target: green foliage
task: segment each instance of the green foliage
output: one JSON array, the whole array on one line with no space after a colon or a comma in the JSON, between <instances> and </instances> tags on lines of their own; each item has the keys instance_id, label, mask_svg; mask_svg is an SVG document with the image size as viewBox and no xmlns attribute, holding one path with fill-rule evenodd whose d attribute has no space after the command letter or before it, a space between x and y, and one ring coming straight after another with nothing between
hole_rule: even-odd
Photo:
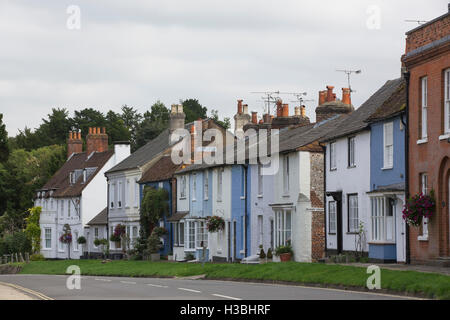
<instances>
[{"instance_id":1,"label":"green foliage","mask_svg":"<svg viewBox=\"0 0 450 320\"><path fill-rule=\"evenodd\" d=\"M98 247L99 246L103 246L108 245L108 240L103 238L104 239L95 239L94 241L94 245Z\"/></svg>"},{"instance_id":2,"label":"green foliage","mask_svg":"<svg viewBox=\"0 0 450 320\"><path fill-rule=\"evenodd\" d=\"M231 125L231 121L230 118L227 117L222 120L219 119L218 110L211 109L211 119L212 119L216 122L222 126L226 129L230 129Z\"/></svg>"},{"instance_id":3,"label":"green foliage","mask_svg":"<svg viewBox=\"0 0 450 320\"><path fill-rule=\"evenodd\" d=\"M159 252L161 248L161 243L160 238L156 232L152 232L151 236L148 239L147 246L149 253L154 254Z\"/></svg>"},{"instance_id":4,"label":"green foliage","mask_svg":"<svg viewBox=\"0 0 450 320\"><path fill-rule=\"evenodd\" d=\"M145 145L146 143L155 138L164 130L168 128L168 124L170 111L166 108L164 104L158 100L156 103L151 106L151 112L148 111L144 113L142 122L137 125L135 136L135 139L132 144L132 149L135 150Z\"/></svg>"},{"instance_id":5,"label":"green foliage","mask_svg":"<svg viewBox=\"0 0 450 320\"><path fill-rule=\"evenodd\" d=\"M141 236L145 239L148 238L152 229L158 222L158 221L169 213L169 204L168 202L169 198L167 190L163 189L157 189L150 187L144 187L144 194L140 210L140 223L142 234Z\"/></svg>"},{"instance_id":6,"label":"green foliage","mask_svg":"<svg viewBox=\"0 0 450 320\"><path fill-rule=\"evenodd\" d=\"M29 216L25 219L26 225L25 232L29 238L31 242L32 248L32 252L35 253L40 253L41 231L39 223L40 216L42 209L41 207L34 207L28 210L29 214Z\"/></svg>"},{"instance_id":7,"label":"green foliage","mask_svg":"<svg viewBox=\"0 0 450 320\"><path fill-rule=\"evenodd\" d=\"M6 130L6 126L3 123L3 114L0 113L0 163L4 162L8 159L9 153L8 134Z\"/></svg>"},{"instance_id":8,"label":"green foliage","mask_svg":"<svg viewBox=\"0 0 450 320\"><path fill-rule=\"evenodd\" d=\"M261 246L260 250L260 254L259 255L260 259L265 259L266 257L266 255L263 248Z\"/></svg>"},{"instance_id":9,"label":"green foliage","mask_svg":"<svg viewBox=\"0 0 450 320\"><path fill-rule=\"evenodd\" d=\"M195 260L195 255L194 257L193 253L189 253L191 252L187 253L186 252L185 259L186 260L188 261Z\"/></svg>"},{"instance_id":10,"label":"green foliage","mask_svg":"<svg viewBox=\"0 0 450 320\"><path fill-rule=\"evenodd\" d=\"M185 123L189 123L195 121L199 119L203 119L207 117L207 108L202 106L197 99L189 99L182 101L183 109L183 110L186 115L185 122Z\"/></svg>"},{"instance_id":11,"label":"green foliage","mask_svg":"<svg viewBox=\"0 0 450 320\"><path fill-rule=\"evenodd\" d=\"M35 253L34 255L33 253L30 257L30 261L45 261L45 257L41 254Z\"/></svg>"},{"instance_id":12,"label":"green foliage","mask_svg":"<svg viewBox=\"0 0 450 320\"><path fill-rule=\"evenodd\" d=\"M267 258L269 259L273 259L273 253L271 248L269 248L267 254Z\"/></svg>"},{"instance_id":13,"label":"green foliage","mask_svg":"<svg viewBox=\"0 0 450 320\"><path fill-rule=\"evenodd\" d=\"M280 256L282 254L288 253L293 254L293 252L292 248L290 244L284 246L280 246L276 248L275 253L276 256Z\"/></svg>"},{"instance_id":14,"label":"green foliage","mask_svg":"<svg viewBox=\"0 0 450 320\"><path fill-rule=\"evenodd\" d=\"M78 244L82 244L80 245L86 244L86 242L87 242L85 237L83 236L79 236L77 240Z\"/></svg>"},{"instance_id":15,"label":"green foliage","mask_svg":"<svg viewBox=\"0 0 450 320\"><path fill-rule=\"evenodd\" d=\"M0 240L0 255L6 254L30 252L31 248L31 242L26 233L22 231L19 231L12 234L7 235Z\"/></svg>"}]
</instances>

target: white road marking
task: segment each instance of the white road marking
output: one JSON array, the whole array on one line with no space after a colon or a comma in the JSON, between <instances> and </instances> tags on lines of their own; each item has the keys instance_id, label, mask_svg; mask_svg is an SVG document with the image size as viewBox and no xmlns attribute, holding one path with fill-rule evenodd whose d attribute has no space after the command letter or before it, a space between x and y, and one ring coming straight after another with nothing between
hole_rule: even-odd
<instances>
[{"instance_id":1,"label":"white road marking","mask_svg":"<svg viewBox=\"0 0 450 320\"><path fill-rule=\"evenodd\" d=\"M201 293L201 291L191 289L183 288L179 288L177 289L181 290L197 293Z\"/></svg>"},{"instance_id":2,"label":"white road marking","mask_svg":"<svg viewBox=\"0 0 450 320\"><path fill-rule=\"evenodd\" d=\"M110 282L113 280L105 279L96 278L95 280L98 281Z\"/></svg>"},{"instance_id":3,"label":"white road marking","mask_svg":"<svg viewBox=\"0 0 450 320\"><path fill-rule=\"evenodd\" d=\"M160 288L168 288L168 286L159 285L153 284L146 284L149 286Z\"/></svg>"},{"instance_id":4,"label":"white road marking","mask_svg":"<svg viewBox=\"0 0 450 320\"><path fill-rule=\"evenodd\" d=\"M236 300L241 300L243 299L228 296L217 294L211 294L214 296L227 299Z\"/></svg>"},{"instance_id":5,"label":"white road marking","mask_svg":"<svg viewBox=\"0 0 450 320\"><path fill-rule=\"evenodd\" d=\"M122 283L127 284L136 284L136 282L123 281L119 281Z\"/></svg>"}]
</instances>

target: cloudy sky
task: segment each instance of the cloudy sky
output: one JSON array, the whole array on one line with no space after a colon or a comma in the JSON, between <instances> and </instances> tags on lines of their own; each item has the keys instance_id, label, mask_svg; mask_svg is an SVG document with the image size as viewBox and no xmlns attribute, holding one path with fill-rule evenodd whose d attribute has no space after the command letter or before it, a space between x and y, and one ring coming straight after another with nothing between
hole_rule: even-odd
<instances>
[{"instance_id":1,"label":"cloudy sky","mask_svg":"<svg viewBox=\"0 0 450 320\"><path fill-rule=\"evenodd\" d=\"M64 107L72 111L87 107L93 107L105 112L110 109L118 111L123 104L134 106L144 113L158 98L168 106L182 99L196 98L209 109L218 109L220 116L232 117L236 111L236 100L242 97L252 111L262 113L264 106L260 95L251 92L262 91L308 92L307 114L313 119L319 93L327 84L335 86L339 98L342 88L347 86L346 76L335 69L362 69L362 74L352 76L353 104L357 107L386 81L400 76L400 56L404 52L406 31L416 27L417 23L404 20L429 20L447 12L447 0L442 0L320 0L279 0L275 1L239 0L139 1L99 0L41 1L0 0L0 109L10 135L14 135L26 126L36 128L43 117L56 107ZM283 95L284 101L294 105L294 96ZM72 6L80 9L80 20L72 10Z\"/></svg>"}]
</instances>

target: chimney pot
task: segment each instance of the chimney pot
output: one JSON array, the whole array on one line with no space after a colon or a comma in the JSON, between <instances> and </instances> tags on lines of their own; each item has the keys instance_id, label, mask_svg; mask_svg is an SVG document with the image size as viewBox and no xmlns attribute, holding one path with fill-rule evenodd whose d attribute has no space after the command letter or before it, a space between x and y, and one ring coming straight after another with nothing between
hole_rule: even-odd
<instances>
[{"instance_id":1,"label":"chimney pot","mask_svg":"<svg viewBox=\"0 0 450 320\"><path fill-rule=\"evenodd\" d=\"M171 113L173 114L177 113L177 105L176 104L172 104L171 107Z\"/></svg>"},{"instance_id":2,"label":"chimney pot","mask_svg":"<svg viewBox=\"0 0 450 320\"><path fill-rule=\"evenodd\" d=\"M304 105L300 107L301 111L301 115L304 119L306 116L306 108Z\"/></svg>"},{"instance_id":3,"label":"chimney pot","mask_svg":"<svg viewBox=\"0 0 450 320\"><path fill-rule=\"evenodd\" d=\"M277 109L277 117L281 117L282 115L282 100L280 99L278 99L276 103Z\"/></svg>"},{"instance_id":4,"label":"chimney pot","mask_svg":"<svg viewBox=\"0 0 450 320\"><path fill-rule=\"evenodd\" d=\"M178 104L177 111L179 113L183 113L183 105L182 104Z\"/></svg>"},{"instance_id":5,"label":"chimney pot","mask_svg":"<svg viewBox=\"0 0 450 320\"><path fill-rule=\"evenodd\" d=\"M242 108L242 101L244 100L240 99L236 101L238 102L238 107L237 112L238 114L242 114L243 109Z\"/></svg>"},{"instance_id":6,"label":"chimney pot","mask_svg":"<svg viewBox=\"0 0 450 320\"><path fill-rule=\"evenodd\" d=\"M295 116L300 116L300 107L296 107L294 108L295 114L294 112Z\"/></svg>"},{"instance_id":7,"label":"chimney pot","mask_svg":"<svg viewBox=\"0 0 450 320\"><path fill-rule=\"evenodd\" d=\"M253 124L257 124L257 112L253 111L252 114L252 122Z\"/></svg>"},{"instance_id":8,"label":"chimney pot","mask_svg":"<svg viewBox=\"0 0 450 320\"><path fill-rule=\"evenodd\" d=\"M351 103L350 89L348 88L342 88L342 102L345 104L350 105Z\"/></svg>"},{"instance_id":9,"label":"chimney pot","mask_svg":"<svg viewBox=\"0 0 450 320\"><path fill-rule=\"evenodd\" d=\"M289 117L289 105L287 104L283 104L282 107L282 117Z\"/></svg>"},{"instance_id":10,"label":"chimney pot","mask_svg":"<svg viewBox=\"0 0 450 320\"><path fill-rule=\"evenodd\" d=\"M327 92L326 90L321 90L323 91L319 91L319 105L321 105L325 103L326 102Z\"/></svg>"},{"instance_id":11,"label":"chimney pot","mask_svg":"<svg viewBox=\"0 0 450 320\"><path fill-rule=\"evenodd\" d=\"M334 86L327 86L327 95L326 100L327 102L334 101L335 101L334 93L333 92Z\"/></svg>"},{"instance_id":12,"label":"chimney pot","mask_svg":"<svg viewBox=\"0 0 450 320\"><path fill-rule=\"evenodd\" d=\"M244 114L248 114L248 104L244 104L243 107L243 112Z\"/></svg>"}]
</instances>

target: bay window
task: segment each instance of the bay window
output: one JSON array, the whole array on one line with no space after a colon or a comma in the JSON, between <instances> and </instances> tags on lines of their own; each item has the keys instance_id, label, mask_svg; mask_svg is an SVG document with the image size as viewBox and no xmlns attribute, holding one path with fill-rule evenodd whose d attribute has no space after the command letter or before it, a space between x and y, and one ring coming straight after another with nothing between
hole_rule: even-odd
<instances>
[{"instance_id":1,"label":"bay window","mask_svg":"<svg viewBox=\"0 0 450 320\"><path fill-rule=\"evenodd\" d=\"M372 241L387 242L395 242L395 224L394 220L395 214L395 200L389 197L383 196L371 197L371 229Z\"/></svg>"}]
</instances>

